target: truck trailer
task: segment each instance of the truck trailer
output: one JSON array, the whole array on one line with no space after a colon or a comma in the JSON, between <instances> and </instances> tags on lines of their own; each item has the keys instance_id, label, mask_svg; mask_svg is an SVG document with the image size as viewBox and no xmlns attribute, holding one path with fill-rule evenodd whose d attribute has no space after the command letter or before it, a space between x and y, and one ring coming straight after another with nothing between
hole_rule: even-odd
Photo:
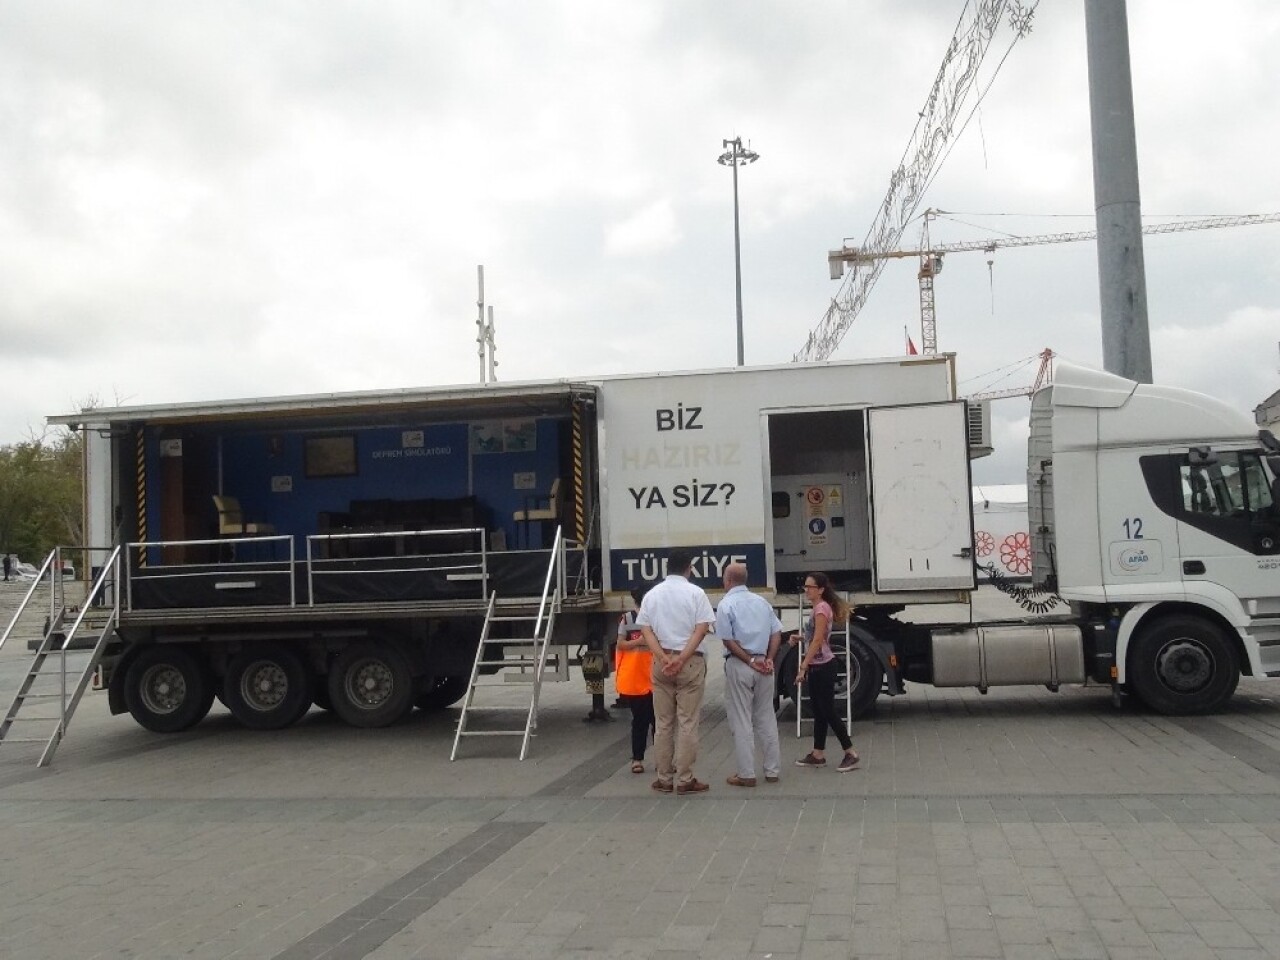
<instances>
[{"instance_id":1,"label":"truck trailer","mask_svg":"<svg viewBox=\"0 0 1280 960\"><path fill-rule=\"evenodd\" d=\"M247 727L286 727L317 703L357 726L390 725L414 707L437 710L467 696L478 674L502 667L492 648L522 649L528 619L543 625L546 645L563 653L602 643L631 587L661 579L668 550L692 548L695 579L716 597L725 565L745 561L752 589L791 608L807 570L824 570L851 601L848 690L854 714L912 682L948 686L1105 684L1167 714L1213 711L1230 697L1241 676L1280 677L1280 448L1247 415L1188 391L1137 383L1064 363L1032 402L1027 474L1034 585L1061 598L1069 614L996 623L914 623L911 611L968 601L976 585L971 502L972 409L956 396L954 355L945 355L87 410L50 419L85 435L88 550L89 604L112 611L95 655L113 709L156 731L184 730L203 718L217 695Z\"/></svg>"}]
</instances>

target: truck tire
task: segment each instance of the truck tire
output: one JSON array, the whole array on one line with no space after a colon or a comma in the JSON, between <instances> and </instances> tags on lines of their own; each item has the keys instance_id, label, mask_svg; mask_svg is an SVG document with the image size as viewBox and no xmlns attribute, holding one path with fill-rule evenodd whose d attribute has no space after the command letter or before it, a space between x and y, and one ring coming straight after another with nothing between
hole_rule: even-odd
<instances>
[{"instance_id":1,"label":"truck tire","mask_svg":"<svg viewBox=\"0 0 1280 960\"><path fill-rule=\"evenodd\" d=\"M427 686L415 696L414 702L417 707L424 711L430 712L442 710L456 703L466 694L470 677L465 675L435 677Z\"/></svg>"},{"instance_id":2,"label":"truck tire","mask_svg":"<svg viewBox=\"0 0 1280 960\"><path fill-rule=\"evenodd\" d=\"M874 655L858 642L853 642L850 648L849 669L850 676L846 676L843 643L838 640L831 645L836 658L839 674L836 684L837 697L843 697L847 690L852 699L851 714L855 719L872 707L882 689L884 677L883 668ZM795 682L798 670L800 655L799 648L789 648L779 655L775 667L774 709L778 709L783 698L796 699L797 690Z\"/></svg>"},{"instance_id":3,"label":"truck tire","mask_svg":"<svg viewBox=\"0 0 1280 960\"><path fill-rule=\"evenodd\" d=\"M371 728L388 726L402 719L413 707L413 680L407 660L398 650L387 644L372 642L361 642L348 647L338 654L332 662L328 676L328 689L334 712L345 722L356 727Z\"/></svg>"},{"instance_id":4,"label":"truck tire","mask_svg":"<svg viewBox=\"0 0 1280 960\"><path fill-rule=\"evenodd\" d=\"M276 643L267 643L243 650L230 660L223 684L224 701L235 718L247 728L261 730L282 729L294 723L304 715L311 706L313 675L303 659L289 647Z\"/></svg>"},{"instance_id":5,"label":"truck tire","mask_svg":"<svg viewBox=\"0 0 1280 960\"><path fill-rule=\"evenodd\" d=\"M318 708L325 711L332 711L333 708L328 689L327 677L319 677L314 684L312 692L312 703Z\"/></svg>"},{"instance_id":6,"label":"truck tire","mask_svg":"<svg viewBox=\"0 0 1280 960\"><path fill-rule=\"evenodd\" d=\"M1189 615L1177 615L1163 618L1140 631L1128 653L1129 681L1138 697L1151 709L1166 715L1200 714L1214 711L1230 698L1239 682L1240 664L1236 649L1218 626L1207 619Z\"/></svg>"},{"instance_id":7,"label":"truck tire","mask_svg":"<svg viewBox=\"0 0 1280 960\"><path fill-rule=\"evenodd\" d=\"M135 720L146 729L161 733L179 732L194 726L208 713L212 703L211 690L213 682L206 668L195 655L179 646L165 644L145 647L134 657L127 670L124 683L124 696L126 707Z\"/></svg>"},{"instance_id":8,"label":"truck tire","mask_svg":"<svg viewBox=\"0 0 1280 960\"><path fill-rule=\"evenodd\" d=\"M882 690L884 679L884 672L880 661L858 641L852 641L849 647L849 675L847 681L851 703L851 715L856 719L871 708ZM838 659L842 656L842 652L837 652Z\"/></svg>"},{"instance_id":9,"label":"truck tire","mask_svg":"<svg viewBox=\"0 0 1280 960\"><path fill-rule=\"evenodd\" d=\"M784 699L796 700L796 690L795 681L798 669L799 653L797 648L785 644L781 651L775 658L775 666L774 673L775 683L773 705L776 713Z\"/></svg>"}]
</instances>

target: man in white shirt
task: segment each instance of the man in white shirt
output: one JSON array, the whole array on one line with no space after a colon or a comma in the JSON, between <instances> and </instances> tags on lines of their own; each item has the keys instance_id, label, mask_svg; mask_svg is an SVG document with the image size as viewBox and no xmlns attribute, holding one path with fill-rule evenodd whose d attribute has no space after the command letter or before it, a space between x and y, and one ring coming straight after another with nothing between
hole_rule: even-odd
<instances>
[{"instance_id":1,"label":"man in white shirt","mask_svg":"<svg viewBox=\"0 0 1280 960\"><path fill-rule=\"evenodd\" d=\"M705 657L699 646L716 619L705 592L689 580L693 555L686 549L675 549L668 556L666 578L645 594L637 621L654 656L652 680L655 721L654 748L658 777L651 786L655 791L685 795L706 792L709 786L693 777L693 768L699 744L700 707L705 688L706 670Z\"/></svg>"},{"instance_id":2,"label":"man in white shirt","mask_svg":"<svg viewBox=\"0 0 1280 960\"><path fill-rule=\"evenodd\" d=\"M716 610L716 634L724 645L726 714L734 740L738 772L726 780L730 786L756 787L754 744L757 739L761 745L766 783L775 783L779 780L781 759L777 723L773 708L774 685L774 658L781 641L782 625L769 602L747 589L748 571L743 563L732 563L724 571L723 582L726 593Z\"/></svg>"}]
</instances>

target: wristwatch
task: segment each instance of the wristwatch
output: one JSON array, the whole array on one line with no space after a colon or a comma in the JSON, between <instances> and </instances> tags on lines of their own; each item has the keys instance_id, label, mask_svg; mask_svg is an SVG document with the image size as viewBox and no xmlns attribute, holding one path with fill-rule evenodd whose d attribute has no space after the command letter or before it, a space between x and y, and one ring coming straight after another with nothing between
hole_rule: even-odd
<instances>
[{"instance_id":1,"label":"wristwatch","mask_svg":"<svg viewBox=\"0 0 1280 960\"><path fill-rule=\"evenodd\" d=\"M751 655L749 663L754 665L758 661L761 659L758 655Z\"/></svg>"}]
</instances>

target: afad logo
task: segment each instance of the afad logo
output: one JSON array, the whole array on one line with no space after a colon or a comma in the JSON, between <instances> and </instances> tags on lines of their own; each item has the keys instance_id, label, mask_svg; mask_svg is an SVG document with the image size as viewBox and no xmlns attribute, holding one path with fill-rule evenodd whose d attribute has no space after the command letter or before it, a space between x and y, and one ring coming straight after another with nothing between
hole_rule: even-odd
<instances>
[{"instance_id":1,"label":"afad logo","mask_svg":"<svg viewBox=\"0 0 1280 960\"><path fill-rule=\"evenodd\" d=\"M1121 551L1117 558L1119 566L1126 572L1143 572L1150 562L1150 557L1143 548L1130 548Z\"/></svg>"}]
</instances>

